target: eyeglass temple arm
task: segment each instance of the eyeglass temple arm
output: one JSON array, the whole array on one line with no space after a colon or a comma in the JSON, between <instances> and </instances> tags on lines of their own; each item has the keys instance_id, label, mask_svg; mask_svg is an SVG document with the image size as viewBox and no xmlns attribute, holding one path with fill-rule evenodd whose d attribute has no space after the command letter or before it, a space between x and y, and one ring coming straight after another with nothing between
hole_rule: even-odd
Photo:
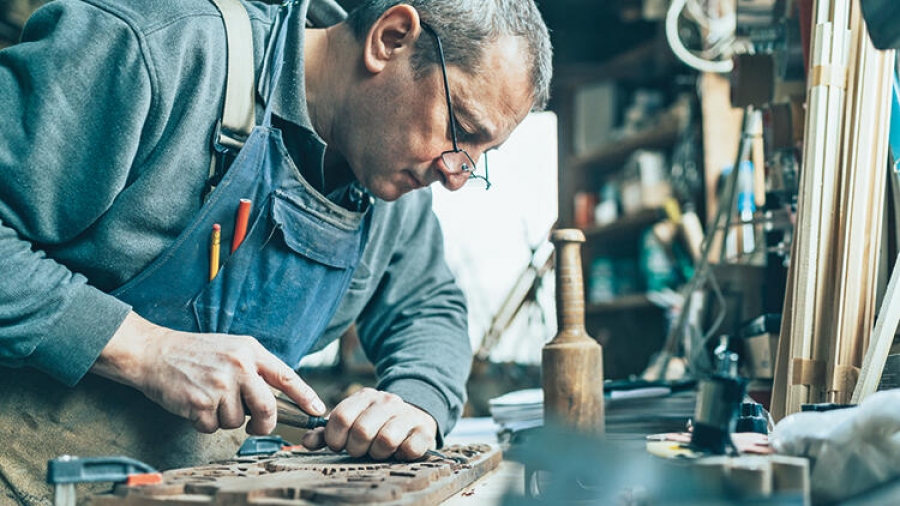
<instances>
[{"instance_id":1,"label":"eyeglass temple arm","mask_svg":"<svg viewBox=\"0 0 900 506\"><path fill-rule=\"evenodd\" d=\"M455 126L455 117L451 103L451 98L449 90L449 84L446 69L446 65L441 40L436 31L427 23L421 22L422 28L433 35L436 41L438 48L438 53L440 61L445 95L450 123L452 143L454 151L459 151L456 131Z\"/></svg>"}]
</instances>

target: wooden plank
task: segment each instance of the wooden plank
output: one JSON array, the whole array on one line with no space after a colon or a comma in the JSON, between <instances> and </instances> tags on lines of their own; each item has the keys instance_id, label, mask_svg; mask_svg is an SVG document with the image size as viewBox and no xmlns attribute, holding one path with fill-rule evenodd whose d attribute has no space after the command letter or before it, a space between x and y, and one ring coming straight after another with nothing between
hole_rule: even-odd
<instances>
[{"instance_id":1,"label":"wooden plank","mask_svg":"<svg viewBox=\"0 0 900 506\"><path fill-rule=\"evenodd\" d=\"M837 169L842 125L849 12L849 1L837 0L830 3L822 2L816 4L816 24L812 51L808 108L805 126L803 164L798 208L797 231L794 238L799 244L793 259L791 303L794 311L788 331L790 350L786 376L789 386L786 392L785 415L798 411L802 403L824 401L826 385L825 375L806 374L827 364L831 355L836 334L830 323L832 287L834 283L835 247L837 195L836 190L841 176ZM793 378L805 378L806 383L790 383Z\"/></svg>"},{"instance_id":2,"label":"wooden plank","mask_svg":"<svg viewBox=\"0 0 900 506\"><path fill-rule=\"evenodd\" d=\"M857 404L876 391L889 352L894 339L894 335L900 322L900 294L897 286L900 282L900 256L898 254L878 316L876 326L862 365L860 375L851 399L852 403Z\"/></svg>"},{"instance_id":3,"label":"wooden plank","mask_svg":"<svg viewBox=\"0 0 900 506\"><path fill-rule=\"evenodd\" d=\"M790 385L790 363L792 359L791 352L791 339L790 330L792 326L793 310L792 294L794 293L793 283L796 263L792 261L788 267L786 291L786 295L783 306L782 319L776 356L772 393L770 403L770 411L776 423L788 415L786 411L787 403L787 392ZM798 246L797 240L793 240L791 247L791 258L796 258Z\"/></svg>"},{"instance_id":4,"label":"wooden plank","mask_svg":"<svg viewBox=\"0 0 900 506\"><path fill-rule=\"evenodd\" d=\"M841 350L852 346L860 332L859 324L866 282L864 258L868 232L866 226L869 219L867 202L871 180L869 172L858 170L861 154L858 148L861 133L865 128L863 116L860 111L865 107L864 98L866 71L864 62L865 54L860 42L858 9L854 9L851 16L854 33L851 41L848 70L848 90L844 114L845 126L842 144L840 199L836 251L838 260L835 265L835 279L832 322L827 328L834 329L834 333L828 336L826 364L827 368L827 400L836 403L844 390L842 382L837 380L847 377L840 374L841 366L849 364Z\"/></svg>"},{"instance_id":5,"label":"wooden plank","mask_svg":"<svg viewBox=\"0 0 900 506\"><path fill-rule=\"evenodd\" d=\"M803 164L798 200L798 215L794 241L798 243L797 254L790 260L797 265L792 270L794 277L793 283L792 306L794 312L788 332L790 347L787 376L789 383L787 391L785 414L800 411L800 405L809 401L809 386L792 384L790 379L795 377L794 368L797 359L809 361L812 357L812 338L814 330L816 283L818 260L818 250L817 245L819 241L818 216L821 212L823 179L821 154L824 149L824 125L827 121L827 93L823 86L812 86L809 93L805 133ZM831 37L831 24L816 25L813 62L823 65L823 49Z\"/></svg>"},{"instance_id":6,"label":"wooden plank","mask_svg":"<svg viewBox=\"0 0 900 506\"><path fill-rule=\"evenodd\" d=\"M433 505L447 499L499 465L502 457L499 449L486 445L447 446L440 452L460 462L430 456L420 461L410 463L378 462L330 452L280 452L270 456L238 458L232 461L163 472L162 484L136 487L120 485L110 494L96 495L90 499L93 506L194 506L198 504L227 504L235 506L263 505L304 506L323 504L371 504L387 506Z\"/></svg>"},{"instance_id":7,"label":"wooden plank","mask_svg":"<svg viewBox=\"0 0 900 506\"><path fill-rule=\"evenodd\" d=\"M731 107L730 96L730 84L727 77L718 74L704 73L701 77L700 85L703 131L704 179L706 187L706 198L705 207L707 215L703 221L709 224L717 207L717 189L723 168L734 163L740 141L743 109ZM713 249L713 257L718 258L718 250Z\"/></svg>"}]
</instances>

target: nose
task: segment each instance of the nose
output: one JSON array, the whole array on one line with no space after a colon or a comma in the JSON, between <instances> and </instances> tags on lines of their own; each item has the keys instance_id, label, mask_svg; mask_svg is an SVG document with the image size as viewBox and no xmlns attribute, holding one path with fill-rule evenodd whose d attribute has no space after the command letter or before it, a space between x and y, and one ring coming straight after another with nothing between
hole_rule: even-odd
<instances>
[{"instance_id":1,"label":"nose","mask_svg":"<svg viewBox=\"0 0 900 506\"><path fill-rule=\"evenodd\" d=\"M451 191L455 191L461 189L465 185L469 178L468 173L463 173L449 174L445 172L445 177L442 183L444 187Z\"/></svg>"},{"instance_id":2,"label":"nose","mask_svg":"<svg viewBox=\"0 0 900 506\"><path fill-rule=\"evenodd\" d=\"M456 191L463 187L469 179L469 173L459 170L454 171L439 159L436 165L438 171L442 177L442 185L450 191Z\"/></svg>"}]
</instances>

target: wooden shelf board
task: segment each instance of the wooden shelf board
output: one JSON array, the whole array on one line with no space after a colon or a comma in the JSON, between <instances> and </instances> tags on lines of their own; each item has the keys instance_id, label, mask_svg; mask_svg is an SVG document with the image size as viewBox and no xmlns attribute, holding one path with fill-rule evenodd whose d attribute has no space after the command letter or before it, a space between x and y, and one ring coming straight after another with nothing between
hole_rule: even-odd
<instances>
[{"instance_id":1,"label":"wooden shelf board","mask_svg":"<svg viewBox=\"0 0 900 506\"><path fill-rule=\"evenodd\" d=\"M643 229L652 225L663 218L666 214L662 208L650 208L631 214L623 216L611 223L590 228L583 230L587 241L594 241L607 238L619 236L631 233L637 234Z\"/></svg>"},{"instance_id":2,"label":"wooden shelf board","mask_svg":"<svg viewBox=\"0 0 900 506\"><path fill-rule=\"evenodd\" d=\"M657 307L643 294L632 294L618 297L614 300L609 302L587 305L585 310L587 315L592 316L618 311L643 309Z\"/></svg>"},{"instance_id":3,"label":"wooden shelf board","mask_svg":"<svg viewBox=\"0 0 900 506\"><path fill-rule=\"evenodd\" d=\"M661 115L653 126L644 130L618 140L612 141L596 151L572 157L568 166L570 170L579 170L589 167L597 169L608 168L614 168L615 165L623 163L630 154L639 149L653 149L667 147L673 144L682 128L682 119L678 113L671 111Z\"/></svg>"}]
</instances>

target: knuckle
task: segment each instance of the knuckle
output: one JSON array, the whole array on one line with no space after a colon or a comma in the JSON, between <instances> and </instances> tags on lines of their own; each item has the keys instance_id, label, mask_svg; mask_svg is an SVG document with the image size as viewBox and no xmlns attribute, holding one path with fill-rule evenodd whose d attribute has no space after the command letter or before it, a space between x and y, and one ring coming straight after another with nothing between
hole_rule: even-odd
<instances>
[{"instance_id":1,"label":"knuckle","mask_svg":"<svg viewBox=\"0 0 900 506\"><path fill-rule=\"evenodd\" d=\"M280 385L297 385L306 393L311 389L301 381L294 371L287 367L279 367L277 371L275 371L275 381Z\"/></svg>"},{"instance_id":2,"label":"knuckle","mask_svg":"<svg viewBox=\"0 0 900 506\"><path fill-rule=\"evenodd\" d=\"M414 438L409 438L400 446L400 450L405 458L411 460L417 459L423 456L427 450L427 446L416 442Z\"/></svg>"},{"instance_id":3,"label":"knuckle","mask_svg":"<svg viewBox=\"0 0 900 506\"><path fill-rule=\"evenodd\" d=\"M241 373L245 373L251 370L251 364L247 357L247 354L241 353L239 349L237 352L227 355L226 360L227 363L230 368Z\"/></svg>"},{"instance_id":4,"label":"knuckle","mask_svg":"<svg viewBox=\"0 0 900 506\"><path fill-rule=\"evenodd\" d=\"M367 426L359 424L356 424L350 428L350 436L353 440L371 442L375 437L372 430Z\"/></svg>"},{"instance_id":5,"label":"knuckle","mask_svg":"<svg viewBox=\"0 0 900 506\"><path fill-rule=\"evenodd\" d=\"M335 452L339 452L344 450L347 442L345 438L340 434L326 429L324 436L324 443L330 450Z\"/></svg>"},{"instance_id":6,"label":"knuckle","mask_svg":"<svg viewBox=\"0 0 900 506\"><path fill-rule=\"evenodd\" d=\"M194 391L196 392L188 393L187 401L190 407L194 411L201 412L212 411L216 409L217 407L215 400L210 396L204 393Z\"/></svg>"},{"instance_id":7,"label":"knuckle","mask_svg":"<svg viewBox=\"0 0 900 506\"><path fill-rule=\"evenodd\" d=\"M218 426L217 421L211 417L207 415L201 414L202 415L192 421L193 425L197 431L202 433L209 434L213 433L217 430Z\"/></svg>"},{"instance_id":8,"label":"knuckle","mask_svg":"<svg viewBox=\"0 0 900 506\"><path fill-rule=\"evenodd\" d=\"M384 403L395 403L402 402L402 399L398 395L388 392L381 392L381 397Z\"/></svg>"},{"instance_id":9,"label":"knuckle","mask_svg":"<svg viewBox=\"0 0 900 506\"><path fill-rule=\"evenodd\" d=\"M219 369L209 373L206 378L206 384L209 389L218 392L223 392L229 390L233 384L232 375L227 373L223 369Z\"/></svg>"},{"instance_id":10,"label":"knuckle","mask_svg":"<svg viewBox=\"0 0 900 506\"><path fill-rule=\"evenodd\" d=\"M270 403L262 403L255 409L254 417L259 419L266 420L276 417L277 411L276 406Z\"/></svg>"},{"instance_id":11,"label":"knuckle","mask_svg":"<svg viewBox=\"0 0 900 506\"><path fill-rule=\"evenodd\" d=\"M397 431L384 429L374 438L373 445L380 448L389 449L391 453L398 448L402 441L402 439Z\"/></svg>"},{"instance_id":12,"label":"knuckle","mask_svg":"<svg viewBox=\"0 0 900 506\"><path fill-rule=\"evenodd\" d=\"M351 428L352 421L343 412L339 413L333 413L329 418L329 425L333 426L340 431L345 431Z\"/></svg>"}]
</instances>

